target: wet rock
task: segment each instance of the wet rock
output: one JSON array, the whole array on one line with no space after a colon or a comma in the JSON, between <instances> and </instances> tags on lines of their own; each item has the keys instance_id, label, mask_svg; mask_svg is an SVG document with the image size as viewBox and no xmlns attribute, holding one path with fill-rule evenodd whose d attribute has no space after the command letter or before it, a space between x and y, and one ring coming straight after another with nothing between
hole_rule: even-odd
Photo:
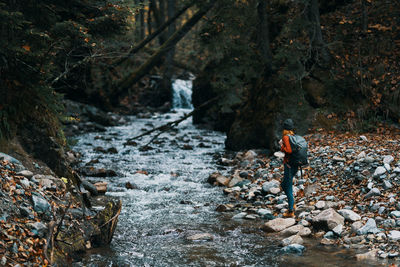
<instances>
[{"instance_id":1,"label":"wet rock","mask_svg":"<svg viewBox=\"0 0 400 267\"><path fill-rule=\"evenodd\" d=\"M251 181L247 179L243 180L237 183L235 186L237 186L241 188L247 185L251 184Z\"/></svg>"},{"instance_id":2,"label":"wet rock","mask_svg":"<svg viewBox=\"0 0 400 267\"><path fill-rule=\"evenodd\" d=\"M243 181L243 178L241 178L238 176L233 176L233 178L229 181L228 186L229 187L233 187L237 185L239 183Z\"/></svg>"},{"instance_id":3,"label":"wet rock","mask_svg":"<svg viewBox=\"0 0 400 267\"><path fill-rule=\"evenodd\" d=\"M305 227L302 225L298 224L290 227L280 232L283 236L290 236L295 235L304 236L308 236L311 234L311 230L310 229Z\"/></svg>"},{"instance_id":4,"label":"wet rock","mask_svg":"<svg viewBox=\"0 0 400 267\"><path fill-rule=\"evenodd\" d=\"M246 212L242 212L240 213L239 213L233 216L232 219L236 220L237 219L244 219L247 214Z\"/></svg>"},{"instance_id":5,"label":"wet rock","mask_svg":"<svg viewBox=\"0 0 400 267\"><path fill-rule=\"evenodd\" d=\"M113 147L109 148L108 148L106 152L112 154L117 154L118 152L119 151L115 148Z\"/></svg>"},{"instance_id":6,"label":"wet rock","mask_svg":"<svg viewBox=\"0 0 400 267\"><path fill-rule=\"evenodd\" d=\"M359 215L355 212L351 210L347 209L342 209L337 212L344 217L346 221L354 222L360 220L361 220L361 216Z\"/></svg>"},{"instance_id":7,"label":"wet rock","mask_svg":"<svg viewBox=\"0 0 400 267\"><path fill-rule=\"evenodd\" d=\"M391 230L393 231L390 231L388 235L388 239L391 241L399 241L400 239L400 231L395 230Z\"/></svg>"},{"instance_id":8,"label":"wet rock","mask_svg":"<svg viewBox=\"0 0 400 267\"><path fill-rule=\"evenodd\" d=\"M84 188L85 189L91 193L91 195L96 196L99 194L95 185L90 182L86 180L81 180L81 184Z\"/></svg>"},{"instance_id":9,"label":"wet rock","mask_svg":"<svg viewBox=\"0 0 400 267\"><path fill-rule=\"evenodd\" d=\"M25 170L15 173L20 176L23 176L29 179L30 178L34 175L31 171L27 170Z\"/></svg>"},{"instance_id":10,"label":"wet rock","mask_svg":"<svg viewBox=\"0 0 400 267\"><path fill-rule=\"evenodd\" d=\"M92 177L113 177L117 176L117 174L116 172L112 170L108 170L103 168L98 169L94 167L90 166L80 167L79 171L82 175Z\"/></svg>"},{"instance_id":11,"label":"wet rock","mask_svg":"<svg viewBox=\"0 0 400 267\"><path fill-rule=\"evenodd\" d=\"M105 194L107 191L107 187L108 183L106 182L98 182L93 185L96 187L98 194Z\"/></svg>"},{"instance_id":12,"label":"wet rock","mask_svg":"<svg viewBox=\"0 0 400 267\"><path fill-rule=\"evenodd\" d=\"M266 223L265 224L262 228L264 231L271 232L279 232L289 227L294 225L296 223L295 219L291 218L277 218L275 219L270 221Z\"/></svg>"},{"instance_id":13,"label":"wet rock","mask_svg":"<svg viewBox=\"0 0 400 267\"><path fill-rule=\"evenodd\" d=\"M360 254L356 254L356 259L360 261L363 260L367 260L376 259L376 257L378 250L372 250L366 253Z\"/></svg>"},{"instance_id":14,"label":"wet rock","mask_svg":"<svg viewBox=\"0 0 400 267\"><path fill-rule=\"evenodd\" d=\"M332 230L334 228L338 225L340 224L344 225L344 218L333 209L331 208L326 210L325 210L313 218L312 223L313 227L316 229Z\"/></svg>"},{"instance_id":15,"label":"wet rock","mask_svg":"<svg viewBox=\"0 0 400 267\"><path fill-rule=\"evenodd\" d=\"M228 186L230 181L230 179L229 178L222 175L219 175L216 179L215 184L219 186Z\"/></svg>"},{"instance_id":16,"label":"wet rock","mask_svg":"<svg viewBox=\"0 0 400 267\"><path fill-rule=\"evenodd\" d=\"M224 212L233 210L233 205L229 204L222 204L218 206L217 205L216 211L219 212Z\"/></svg>"},{"instance_id":17,"label":"wet rock","mask_svg":"<svg viewBox=\"0 0 400 267\"><path fill-rule=\"evenodd\" d=\"M377 188L373 188L363 197L366 199L367 199L374 196L380 196L381 194L380 190Z\"/></svg>"},{"instance_id":18,"label":"wet rock","mask_svg":"<svg viewBox=\"0 0 400 267\"><path fill-rule=\"evenodd\" d=\"M34 210L39 213L44 213L50 210L50 205L47 200L39 196L32 194L32 198L33 206Z\"/></svg>"},{"instance_id":19,"label":"wet rock","mask_svg":"<svg viewBox=\"0 0 400 267\"><path fill-rule=\"evenodd\" d=\"M357 235L365 235L370 233L375 234L380 232L381 231L377 228L375 220L371 218L369 218L365 225L356 231Z\"/></svg>"},{"instance_id":20,"label":"wet rock","mask_svg":"<svg viewBox=\"0 0 400 267\"><path fill-rule=\"evenodd\" d=\"M335 244L336 242L335 240L327 238L323 238L320 242L320 244L327 246L330 246Z\"/></svg>"},{"instance_id":21,"label":"wet rock","mask_svg":"<svg viewBox=\"0 0 400 267\"><path fill-rule=\"evenodd\" d=\"M300 235L295 235L297 234L293 235L289 237L282 240L281 243L282 246L286 246L294 244L298 244L302 245L304 242L304 241L301 237Z\"/></svg>"},{"instance_id":22,"label":"wet rock","mask_svg":"<svg viewBox=\"0 0 400 267\"><path fill-rule=\"evenodd\" d=\"M295 254L302 255L305 250L305 247L303 245L297 244L292 244L284 247L280 250L282 253L289 254Z\"/></svg>"}]
</instances>

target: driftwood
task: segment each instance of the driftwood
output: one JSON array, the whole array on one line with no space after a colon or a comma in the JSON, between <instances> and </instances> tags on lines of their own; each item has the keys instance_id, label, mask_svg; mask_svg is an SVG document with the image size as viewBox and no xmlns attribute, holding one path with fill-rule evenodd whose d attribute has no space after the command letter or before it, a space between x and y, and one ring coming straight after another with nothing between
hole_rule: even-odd
<instances>
[{"instance_id":1,"label":"driftwood","mask_svg":"<svg viewBox=\"0 0 400 267\"><path fill-rule=\"evenodd\" d=\"M193 114L206 106L214 102L220 98L221 97L217 96L203 103L199 106L187 114L186 114L182 117L174 121L170 122L167 123L160 126L147 131L139 135L129 139L127 139L127 142L135 140L140 138L144 136L152 134L154 132L159 131L151 140L147 145L154 141L158 136L164 132L169 130L178 125L178 124L192 116Z\"/></svg>"}]
</instances>

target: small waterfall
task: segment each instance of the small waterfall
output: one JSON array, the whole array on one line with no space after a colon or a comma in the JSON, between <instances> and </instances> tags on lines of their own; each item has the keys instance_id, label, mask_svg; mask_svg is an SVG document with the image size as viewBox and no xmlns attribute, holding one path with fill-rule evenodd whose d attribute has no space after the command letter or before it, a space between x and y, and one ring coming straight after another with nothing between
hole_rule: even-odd
<instances>
[{"instance_id":1,"label":"small waterfall","mask_svg":"<svg viewBox=\"0 0 400 267\"><path fill-rule=\"evenodd\" d=\"M173 108L189 109L193 109L192 100L192 85L194 77L192 75L189 80L175 79L172 84L173 92Z\"/></svg>"}]
</instances>

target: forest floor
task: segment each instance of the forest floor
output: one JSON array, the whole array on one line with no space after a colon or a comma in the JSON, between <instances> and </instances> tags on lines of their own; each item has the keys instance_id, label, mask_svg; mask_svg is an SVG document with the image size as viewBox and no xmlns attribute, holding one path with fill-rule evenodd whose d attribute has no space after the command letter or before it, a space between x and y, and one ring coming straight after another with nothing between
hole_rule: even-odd
<instances>
[{"instance_id":1,"label":"forest floor","mask_svg":"<svg viewBox=\"0 0 400 267\"><path fill-rule=\"evenodd\" d=\"M322 245L357 249L361 254L356 255L358 259L380 258L385 261L400 263L400 193L400 129L379 127L376 133L360 134L330 132L317 130L305 137L309 144L309 165L304 167L302 178L299 174L294 178L295 210L295 218L283 218L283 214L287 209L286 197L279 186L283 175L282 153L278 152L271 158L251 150L240 152L230 158L220 158L219 164L232 167L231 176L224 176L219 173L210 174L208 182L225 187L223 191L228 195L230 201L219 206L217 210L223 212L236 212L232 219L267 220L262 229L268 232L280 233L285 251L300 253L304 250L302 237L311 237L319 239Z\"/></svg>"}]
</instances>

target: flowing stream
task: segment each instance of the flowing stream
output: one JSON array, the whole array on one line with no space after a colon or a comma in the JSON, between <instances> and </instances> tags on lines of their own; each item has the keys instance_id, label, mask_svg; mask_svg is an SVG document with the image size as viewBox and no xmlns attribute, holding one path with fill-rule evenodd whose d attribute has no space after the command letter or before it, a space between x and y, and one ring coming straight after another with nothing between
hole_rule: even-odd
<instances>
[{"instance_id":1,"label":"flowing stream","mask_svg":"<svg viewBox=\"0 0 400 267\"><path fill-rule=\"evenodd\" d=\"M123 126L109 127L106 132L85 134L78 137L78 144L73 148L83 154L83 165L93 160L99 160L93 166L116 170L119 176L110 178L91 178L92 182L105 180L109 183L107 196L122 199L123 207L112 243L108 247L92 250L75 266L297 266L358 266L347 251L332 250L307 242L307 252L302 256L284 256L279 251L279 238L274 235L267 235L258 229L264 221L231 220L233 213L219 213L214 210L219 204L229 202L220 187L214 187L206 183L207 176L215 170L222 172L228 171L215 164L214 156L224 152L224 135L220 133L196 128L189 119L181 123L176 131L171 131L163 134L154 142L150 144L150 150L139 149L153 138L149 135L139 140L137 146L124 146L123 143L128 139L169 121L175 120L191 109L177 109L173 112L145 118L127 117L128 123ZM206 233L212 235L214 239L203 241L191 241L187 238L199 233ZM113 147L118 150L118 154L103 154L93 149L98 146L107 148ZM191 82L177 81L173 87L191 86ZM180 101L174 103L187 103L181 106L187 107L190 100Z\"/></svg>"}]
</instances>

